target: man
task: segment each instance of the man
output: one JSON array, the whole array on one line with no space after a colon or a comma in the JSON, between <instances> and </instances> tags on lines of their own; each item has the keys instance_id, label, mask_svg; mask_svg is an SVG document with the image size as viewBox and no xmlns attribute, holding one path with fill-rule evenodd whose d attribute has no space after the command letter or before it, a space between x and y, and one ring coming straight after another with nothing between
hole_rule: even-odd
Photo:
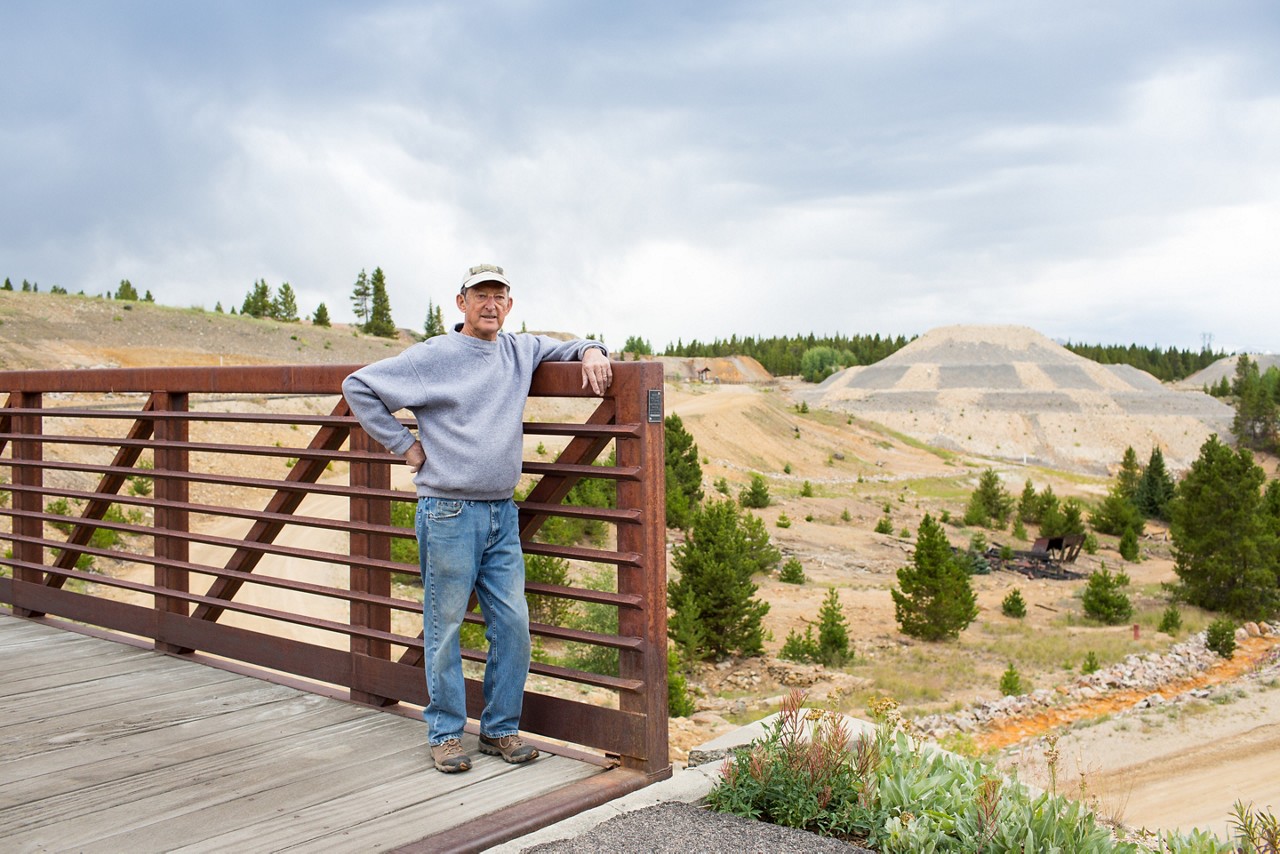
<instances>
[{"instance_id":1,"label":"man","mask_svg":"<svg viewBox=\"0 0 1280 854\"><path fill-rule=\"evenodd\" d=\"M435 768L446 773L468 771L472 762L460 745L467 713L458 634L473 588L485 619L489 651L483 681L484 708L480 718L480 750L515 764L537 758L537 750L521 740L518 731L531 648L524 588L524 566L513 494L521 473L523 412L532 374L540 362L582 360L582 386L602 395L613 379L607 350L601 343L582 339L564 342L549 337L501 332L513 304L509 282L500 266L482 265L470 269L455 300L464 320L446 335L429 338L397 355L358 370L343 381L343 394L366 431L393 453L402 454L413 473L418 500L416 519L424 602L424 652L429 704L424 711ZM416 419L418 438L396 420L394 412L407 408Z\"/></svg>"}]
</instances>

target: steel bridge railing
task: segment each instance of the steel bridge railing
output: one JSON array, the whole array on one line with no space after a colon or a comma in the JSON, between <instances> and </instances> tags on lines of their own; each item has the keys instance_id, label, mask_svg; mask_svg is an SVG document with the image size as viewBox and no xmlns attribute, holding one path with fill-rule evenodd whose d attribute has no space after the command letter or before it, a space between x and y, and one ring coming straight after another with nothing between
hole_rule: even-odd
<instances>
[{"instance_id":1,"label":"steel bridge railing","mask_svg":"<svg viewBox=\"0 0 1280 854\"><path fill-rule=\"evenodd\" d=\"M418 568L398 554L413 530L393 523L393 508L415 500L406 466L366 435L340 396L340 381L359 365L0 372L0 392L9 394L0 414L0 542L0 599L19 616L49 616L148 641L168 654L229 660L379 707L425 705ZM588 748L606 764L617 764L657 778L670 773L667 745L666 608L662 373L660 364L615 362L613 385L602 399L583 394L577 364L545 363L534 376L530 399L557 398L582 420L526 421L526 485L519 516L526 553L566 561L563 583L529 583L526 591L560 607L534 609L544 620L532 624L536 652L521 725L526 732ZM616 507L563 503L583 477L616 483ZM567 545L539 534L545 523L556 518L591 522L596 530L591 541ZM476 670L484 649L466 648L468 713L477 718L483 701Z\"/></svg>"}]
</instances>

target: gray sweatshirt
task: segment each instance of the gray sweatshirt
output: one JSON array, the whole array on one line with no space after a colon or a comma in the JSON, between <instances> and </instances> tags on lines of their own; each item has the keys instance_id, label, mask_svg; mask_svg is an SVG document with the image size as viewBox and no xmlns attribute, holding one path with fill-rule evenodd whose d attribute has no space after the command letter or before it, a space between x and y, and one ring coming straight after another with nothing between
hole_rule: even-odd
<instances>
[{"instance_id":1,"label":"gray sweatshirt","mask_svg":"<svg viewBox=\"0 0 1280 854\"><path fill-rule=\"evenodd\" d=\"M414 479L418 496L475 500L510 499L519 480L522 460L523 413L532 374L541 361L578 361L591 346L609 353L600 342L584 340L560 341L546 336L500 332L495 342L467 336L455 330L414 345L396 356L366 366L344 379L343 393L357 418L370 435L394 454L404 454L415 439L393 414L404 408L412 412L427 459Z\"/></svg>"}]
</instances>

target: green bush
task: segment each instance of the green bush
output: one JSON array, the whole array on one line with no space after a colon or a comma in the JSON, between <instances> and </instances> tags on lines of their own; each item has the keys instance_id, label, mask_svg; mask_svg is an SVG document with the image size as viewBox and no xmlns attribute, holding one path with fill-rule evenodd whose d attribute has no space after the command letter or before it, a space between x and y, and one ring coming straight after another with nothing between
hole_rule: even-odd
<instances>
[{"instance_id":1,"label":"green bush","mask_svg":"<svg viewBox=\"0 0 1280 854\"><path fill-rule=\"evenodd\" d=\"M786 583L795 584L803 584L807 580L801 563L796 557L791 557L784 562L780 571L779 580Z\"/></svg>"},{"instance_id":2,"label":"green bush","mask_svg":"<svg viewBox=\"0 0 1280 854\"><path fill-rule=\"evenodd\" d=\"M1233 657L1235 648L1235 624L1230 619L1220 618L1210 623L1206 630L1206 647L1220 656L1229 659Z\"/></svg>"},{"instance_id":3,"label":"green bush","mask_svg":"<svg viewBox=\"0 0 1280 854\"><path fill-rule=\"evenodd\" d=\"M706 797L711 809L845 840L856 840L882 854L914 854L945 851L968 852L1060 851L1081 854L1138 851L1133 843L1119 841L1083 804L1049 792L1033 793L1016 781L1006 779L981 762L918 747L897 726L897 712L890 701L878 709L876 733L854 738L840 716L803 709L804 694L794 691L784 702L781 714L766 727L765 736L735 751L722 779ZM1160 839L1161 850L1176 854L1230 851L1211 837L1199 832L1188 835L1170 833ZM1255 816L1248 817L1253 827L1264 823Z\"/></svg>"},{"instance_id":4,"label":"green bush","mask_svg":"<svg viewBox=\"0 0 1280 854\"><path fill-rule=\"evenodd\" d=\"M1182 620L1180 611L1176 604L1169 604L1163 613L1158 627L1158 631L1174 636L1182 629Z\"/></svg>"},{"instance_id":5,"label":"green bush","mask_svg":"<svg viewBox=\"0 0 1280 854\"><path fill-rule=\"evenodd\" d=\"M1023 681L1021 676L1015 665L1011 662L1006 670L1001 676L999 686L1003 695L1008 696L1016 696L1025 693Z\"/></svg>"},{"instance_id":6,"label":"green bush","mask_svg":"<svg viewBox=\"0 0 1280 854\"><path fill-rule=\"evenodd\" d=\"M784 512L777 517L776 526L779 528L786 529L790 527L792 523L789 517Z\"/></svg>"},{"instance_id":7,"label":"green bush","mask_svg":"<svg viewBox=\"0 0 1280 854\"><path fill-rule=\"evenodd\" d=\"M1002 601L1001 606L1001 610L1004 615L1008 617L1020 619L1026 617L1026 606L1019 590L1015 588L1006 595Z\"/></svg>"},{"instance_id":8,"label":"green bush","mask_svg":"<svg viewBox=\"0 0 1280 854\"><path fill-rule=\"evenodd\" d=\"M1101 570L1092 572L1083 594L1084 613L1090 618L1109 625L1118 625L1132 618L1133 608L1129 598L1122 588L1127 587L1130 581L1127 575L1122 572L1113 575L1104 566Z\"/></svg>"},{"instance_id":9,"label":"green bush","mask_svg":"<svg viewBox=\"0 0 1280 854\"><path fill-rule=\"evenodd\" d=\"M805 480L802 485L800 492L800 497L813 497L814 493L812 485L809 480Z\"/></svg>"},{"instance_id":10,"label":"green bush","mask_svg":"<svg viewBox=\"0 0 1280 854\"><path fill-rule=\"evenodd\" d=\"M668 651L667 662L668 700L668 713L670 717L687 717L693 714L696 709L693 699L689 691L686 678L680 666L680 655L673 649Z\"/></svg>"},{"instance_id":11,"label":"green bush","mask_svg":"<svg viewBox=\"0 0 1280 854\"><path fill-rule=\"evenodd\" d=\"M1139 546L1136 532L1131 528L1127 528L1123 533L1120 539L1118 549L1121 556L1124 560L1131 562L1137 562L1140 557Z\"/></svg>"},{"instance_id":12,"label":"green bush","mask_svg":"<svg viewBox=\"0 0 1280 854\"><path fill-rule=\"evenodd\" d=\"M875 533L886 535L891 535L893 532L893 522L887 514L879 519L874 528Z\"/></svg>"},{"instance_id":13,"label":"green bush","mask_svg":"<svg viewBox=\"0 0 1280 854\"><path fill-rule=\"evenodd\" d=\"M739 501L744 508L760 509L769 506L771 500L767 483L762 475L758 473L752 473L749 486L740 491Z\"/></svg>"},{"instance_id":14,"label":"green bush","mask_svg":"<svg viewBox=\"0 0 1280 854\"><path fill-rule=\"evenodd\" d=\"M968 571L955 560L944 532L931 516L926 514L921 522L911 566L904 566L897 571L898 585L890 590L895 606L895 617L903 633L925 640L953 639L977 617L978 609Z\"/></svg>"},{"instance_id":15,"label":"green bush","mask_svg":"<svg viewBox=\"0 0 1280 854\"><path fill-rule=\"evenodd\" d=\"M1081 672L1086 675L1096 672L1100 669L1100 663L1095 652L1091 650L1086 653L1084 661L1081 666Z\"/></svg>"}]
</instances>

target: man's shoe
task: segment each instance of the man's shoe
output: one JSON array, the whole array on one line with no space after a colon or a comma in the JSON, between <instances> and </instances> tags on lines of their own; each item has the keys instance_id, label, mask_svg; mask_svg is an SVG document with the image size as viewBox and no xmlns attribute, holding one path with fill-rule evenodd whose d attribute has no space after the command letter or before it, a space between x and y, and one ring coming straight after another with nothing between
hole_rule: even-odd
<instances>
[{"instance_id":1,"label":"man's shoe","mask_svg":"<svg viewBox=\"0 0 1280 854\"><path fill-rule=\"evenodd\" d=\"M451 738L439 744L431 745L432 758L436 769L445 773L454 773L466 771L471 768L471 760L463 750L459 739Z\"/></svg>"},{"instance_id":2,"label":"man's shoe","mask_svg":"<svg viewBox=\"0 0 1280 854\"><path fill-rule=\"evenodd\" d=\"M481 752L491 755L501 756L504 761L512 764L527 762L538 757L539 753L537 749L525 743L518 734L492 738L482 735L478 738Z\"/></svg>"}]
</instances>

